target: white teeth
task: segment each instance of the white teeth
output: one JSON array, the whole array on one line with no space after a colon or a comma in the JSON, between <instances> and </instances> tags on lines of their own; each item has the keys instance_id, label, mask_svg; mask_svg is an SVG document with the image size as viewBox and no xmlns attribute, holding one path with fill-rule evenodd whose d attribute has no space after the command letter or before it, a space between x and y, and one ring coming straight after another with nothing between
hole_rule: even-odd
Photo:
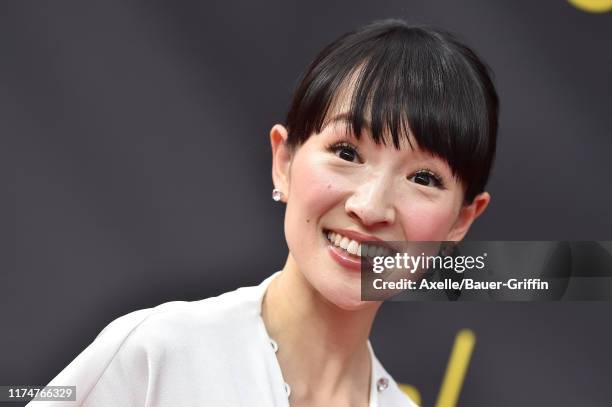
<instances>
[{"instance_id":1,"label":"white teeth","mask_svg":"<svg viewBox=\"0 0 612 407\"><path fill-rule=\"evenodd\" d=\"M353 240L351 240L346 249L348 252L354 255L357 255L358 248L359 244L355 241Z\"/></svg>"},{"instance_id":2,"label":"white teeth","mask_svg":"<svg viewBox=\"0 0 612 407\"><path fill-rule=\"evenodd\" d=\"M336 246L340 247L345 250L349 253L356 256L361 256L362 245L358 242L341 235L334 232L328 232L327 237L330 242Z\"/></svg>"},{"instance_id":3,"label":"white teeth","mask_svg":"<svg viewBox=\"0 0 612 407\"><path fill-rule=\"evenodd\" d=\"M340 247L344 249L346 249L348 246L350 240L346 237L343 237L340 243Z\"/></svg>"},{"instance_id":4,"label":"white teeth","mask_svg":"<svg viewBox=\"0 0 612 407\"><path fill-rule=\"evenodd\" d=\"M389 255L389 251L386 247L382 246L378 246L373 244L368 244L361 246L360 244L359 251L359 256L364 255L362 256L368 257L385 256Z\"/></svg>"},{"instance_id":5,"label":"white teeth","mask_svg":"<svg viewBox=\"0 0 612 407\"><path fill-rule=\"evenodd\" d=\"M340 246L340 243L342 239L342 236L338 234L336 234L334 239L334 243L336 246Z\"/></svg>"}]
</instances>

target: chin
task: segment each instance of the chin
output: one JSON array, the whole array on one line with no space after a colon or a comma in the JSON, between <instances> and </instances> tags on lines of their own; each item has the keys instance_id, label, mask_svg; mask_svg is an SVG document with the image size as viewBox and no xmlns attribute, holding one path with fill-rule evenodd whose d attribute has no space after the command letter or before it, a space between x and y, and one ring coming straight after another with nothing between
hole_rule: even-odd
<instances>
[{"instance_id":1,"label":"chin","mask_svg":"<svg viewBox=\"0 0 612 407\"><path fill-rule=\"evenodd\" d=\"M358 300L358 301L345 302L339 303L335 303L336 306L341 309L345 311L351 311L351 312L363 310L372 307L372 302L366 301L362 301Z\"/></svg>"},{"instance_id":2,"label":"chin","mask_svg":"<svg viewBox=\"0 0 612 407\"><path fill-rule=\"evenodd\" d=\"M361 294L359 291L356 293L335 293L331 295L327 296L324 295L328 302L345 311L358 311L373 307L377 305L377 302L371 301L361 301Z\"/></svg>"},{"instance_id":3,"label":"chin","mask_svg":"<svg viewBox=\"0 0 612 407\"><path fill-rule=\"evenodd\" d=\"M302 273L303 276L313 290L323 299L328 303L344 311L358 311L377 306L377 302L373 301L361 301L361 287L359 273L352 271L338 269L336 265L327 265L309 264L304 269L311 270L324 269L330 271L326 273Z\"/></svg>"}]
</instances>

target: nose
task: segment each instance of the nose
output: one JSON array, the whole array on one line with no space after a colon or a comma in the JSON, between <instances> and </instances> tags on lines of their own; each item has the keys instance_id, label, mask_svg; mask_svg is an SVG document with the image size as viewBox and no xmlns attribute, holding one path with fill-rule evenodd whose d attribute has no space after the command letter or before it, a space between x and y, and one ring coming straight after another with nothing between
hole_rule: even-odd
<instances>
[{"instance_id":1,"label":"nose","mask_svg":"<svg viewBox=\"0 0 612 407\"><path fill-rule=\"evenodd\" d=\"M370 227L394 223L396 214L392 201L393 195L391 181L385 177L375 177L368 181L363 183L356 188L347 200L345 204L345 209L350 216L358 219L364 225Z\"/></svg>"}]
</instances>

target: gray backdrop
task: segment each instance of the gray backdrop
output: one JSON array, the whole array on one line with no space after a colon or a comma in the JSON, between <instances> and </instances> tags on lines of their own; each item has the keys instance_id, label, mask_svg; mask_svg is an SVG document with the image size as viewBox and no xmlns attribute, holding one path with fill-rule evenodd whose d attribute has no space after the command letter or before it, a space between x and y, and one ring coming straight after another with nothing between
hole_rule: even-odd
<instances>
[{"instance_id":1,"label":"gray backdrop","mask_svg":"<svg viewBox=\"0 0 612 407\"><path fill-rule=\"evenodd\" d=\"M7 190L15 189L15 214L9 197L4 229L16 235L5 239L0 289L0 384L45 384L88 344L109 321L130 311L178 299L200 299L245 285L255 284L282 266L287 252L282 228L283 206L272 203L268 128L283 120L297 78L318 50L342 33L376 19L392 17L439 26L457 33L493 67L502 104L498 156L490 184L492 204L470 233L471 240L611 240L611 209L612 95L610 91L612 14L588 14L562 0L532 1L420 1L392 0L235 2L171 1L57 1L3 1L0 5L0 131L3 141L3 162L16 171L15 183L7 179ZM611 404L612 350L611 303L599 303L469 304L387 303L375 323L372 341L380 360L397 380L418 387L426 407L435 402L455 333L462 328L473 329L478 340L459 402L461 406L602 406Z\"/></svg>"}]
</instances>

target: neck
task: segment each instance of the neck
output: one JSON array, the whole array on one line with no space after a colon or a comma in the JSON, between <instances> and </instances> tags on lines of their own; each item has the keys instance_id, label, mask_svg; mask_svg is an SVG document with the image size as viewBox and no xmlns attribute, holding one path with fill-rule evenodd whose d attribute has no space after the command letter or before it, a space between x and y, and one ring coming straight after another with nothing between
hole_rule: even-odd
<instances>
[{"instance_id":1,"label":"neck","mask_svg":"<svg viewBox=\"0 0 612 407\"><path fill-rule=\"evenodd\" d=\"M292 388L292 400L299 398L342 398L341 394L361 394L369 391L371 364L367 342L379 304L356 310L347 311L338 307L320 295L298 269L290 254L283 270L270 284L265 294L262 306L262 315L269 334L279 345L277 356L284 378Z\"/></svg>"}]
</instances>

